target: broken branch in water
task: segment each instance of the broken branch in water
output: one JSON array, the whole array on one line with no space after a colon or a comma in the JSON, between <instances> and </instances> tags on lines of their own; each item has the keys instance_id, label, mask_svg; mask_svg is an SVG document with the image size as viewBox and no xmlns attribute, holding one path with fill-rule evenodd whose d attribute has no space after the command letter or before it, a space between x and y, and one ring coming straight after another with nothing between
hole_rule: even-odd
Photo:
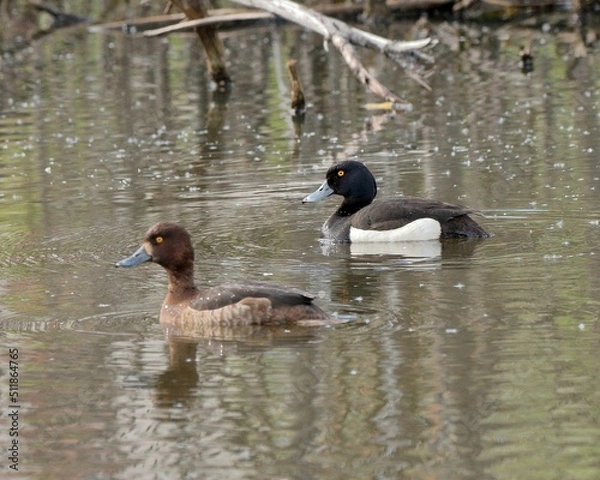
<instances>
[{"instance_id":1,"label":"broken branch in water","mask_svg":"<svg viewBox=\"0 0 600 480\"><path fill-rule=\"evenodd\" d=\"M215 25L208 25L201 28L196 28L196 32L201 40L206 56L207 63L209 71L218 91L226 92L231 88L231 80L227 72L224 51L224 47L218 35L217 29ZM207 10L201 1L177 0L172 0L172 3L185 13L186 17L191 20L204 18L208 16Z\"/></svg>"},{"instance_id":2,"label":"broken branch in water","mask_svg":"<svg viewBox=\"0 0 600 480\"><path fill-rule=\"evenodd\" d=\"M316 32L323 36L326 42L329 41L338 49L356 77L368 88L377 95L400 106L409 106L368 72L361 63L352 45L356 45L377 50L403 67L402 63L397 61L397 56L412 50L424 47L430 43L430 38L409 42L392 41L350 26L339 20L321 14L289 0L233 0L235 3L264 10ZM429 88L425 80L413 72L410 78L415 78L422 85Z\"/></svg>"},{"instance_id":3,"label":"broken branch in water","mask_svg":"<svg viewBox=\"0 0 600 480\"><path fill-rule=\"evenodd\" d=\"M292 59L287 62L288 71L290 79L291 85L291 107L295 117L303 114L305 110L305 99L303 91L301 85L296 67L298 61Z\"/></svg>"},{"instance_id":4,"label":"broken branch in water","mask_svg":"<svg viewBox=\"0 0 600 480\"><path fill-rule=\"evenodd\" d=\"M362 64L353 46L355 45L376 50L404 69L408 76L426 89L431 90L424 77L413 70L405 54L410 53L423 61L434 62L430 56L417 51L430 43L430 37L414 41L398 41L390 40L350 26L343 22L320 13L288 0L232 0L233 2L249 7L258 8L266 12L242 12L235 10L215 16L203 16L187 15L188 20L152 30L145 31L144 36L157 36L179 31L194 29L199 33L206 28L216 28L215 24L264 20L279 17L313 31L323 36L325 49L330 42L337 48L355 76L372 92L383 99L394 103L397 108L410 108L410 104L402 100L373 76ZM172 2L179 6L182 0ZM434 0L439 2L444 0Z\"/></svg>"}]
</instances>

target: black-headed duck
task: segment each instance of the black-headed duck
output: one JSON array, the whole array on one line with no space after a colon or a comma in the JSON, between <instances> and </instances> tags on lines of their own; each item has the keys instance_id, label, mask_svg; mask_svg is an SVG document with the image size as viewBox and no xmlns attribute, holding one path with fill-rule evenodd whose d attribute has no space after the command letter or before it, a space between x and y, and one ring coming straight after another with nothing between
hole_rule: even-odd
<instances>
[{"instance_id":1,"label":"black-headed duck","mask_svg":"<svg viewBox=\"0 0 600 480\"><path fill-rule=\"evenodd\" d=\"M199 289L194 282L194 251L189 233L182 227L173 223L164 222L155 224L146 234L142 244L133 255L118 262L116 267L133 267L146 262L154 262L166 269L168 277L168 292L161 309L160 320L162 324L186 329L204 325L239 327L254 325L279 325L288 323L311 325L325 323L333 319L313 303L314 296L296 289L261 282L229 283L203 290Z\"/></svg>"},{"instance_id":2,"label":"black-headed duck","mask_svg":"<svg viewBox=\"0 0 600 480\"><path fill-rule=\"evenodd\" d=\"M303 203L317 202L334 194L344 196L342 204L323 225L322 231L325 238L337 242L383 242L428 240L452 238L488 238L489 234L469 215L483 215L478 211L462 206L419 197L399 197L373 201L377 192L376 182L372 174L363 163L356 161L343 161L328 169L324 183L314 192L303 199Z\"/></svg>"}]
</instances>

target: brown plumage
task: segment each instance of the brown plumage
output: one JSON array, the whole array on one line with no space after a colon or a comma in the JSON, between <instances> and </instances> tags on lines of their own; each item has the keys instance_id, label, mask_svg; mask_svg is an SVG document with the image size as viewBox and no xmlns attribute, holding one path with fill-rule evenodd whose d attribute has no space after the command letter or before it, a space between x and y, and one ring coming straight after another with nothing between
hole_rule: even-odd
<instances>
[{"instance_id":1,"label":"brown plumage","mask_svg":"<svg viewBox=\"0 0 600 480\"><path fill-rule=\"evenodd\" d=\"M132 267L145 262L152 262L160 265L167 271L168 281L168 292L161 309L160 320L162 324L173 327L179 331L192 330L199 331L204 326L235 328L256 325L279 325L288 323L309 325L329 323L334 319L314 304L314 296L293 288L278 286L262 282L229 283L201 291L194 283L194 251L189 234L185 229L174 223L163 222L155 225L148 231L139 249L131 256L118 262L116 267Z\"/></svg>"}]
</instances>

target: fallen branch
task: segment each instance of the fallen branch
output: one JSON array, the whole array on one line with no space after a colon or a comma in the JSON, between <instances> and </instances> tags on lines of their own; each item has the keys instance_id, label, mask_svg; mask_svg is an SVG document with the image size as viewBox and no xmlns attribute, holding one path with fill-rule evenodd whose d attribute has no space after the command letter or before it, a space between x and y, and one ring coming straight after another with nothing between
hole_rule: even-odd
<instances>
[{"instance_id":1,"label":"fallen branch","mask_svg":"<svg viewBox=\"0 0 600 480\"><path fill-rule=\"evenodd\" d=\"M426 46L430 42L429 38L420 40L407 42L393 41L350 26L339 20L327 16L288 0L231 0L235 3L264 10L322 35L326 41L330 41L334 35L339 35L352 44L376 50L388 56L403 53Z\"/></svg>"},{"instance_id":2,"label":"fallen branch","mask_svg":"<svg viewBox=\"0 0 600 480\"><path fill-rule=\"evenodd\" d=\"M403 101L382 84L365 69L352 46L356 45L377 50L403 67L402 63L398 61L398 56L412 50L424 47L431 42L429 38L408 42L393 41L352 27L341 21L325 16L289 0L233 0L235 3L264 10L294 23L298 24L323 36L326 43L330 42L338 49L356 77L368 88L377 95L400 106L410 107L410 105ZM416 76L420 84L428 88L428 86L424 80ZM411 78L415 78L414 74Z\"/></svg>"},{"instance_id":3,"label":"fallen branch","mask_svg":"<svg viewBox=\"0 0 600 480\"><path fill-rule=\"evenodd\" d=\"M167 14L116 21L91 25L88 30L91 32L102 32L108 30L115 30L130 33L128 34L136 33L154 28L158 28L167 25L178 24L186 19L185 13L177 13L175 14Z\"/></svg>"},{"instance_id":4,"label":"fallen branch","mask_svg":"<svg viewBox=\"0 0 600 480\"><path fill-rule=\"evenodd\" d=\"M375 94L405 109L411 109L411 104L403 101L393 93L366 70L358 58L354 49L349 43L336 34L331 37L332 43L340 52L354 75Z\"/></svg>"},{"instance_id":5,"label":"fallen branch","mask_svg":"<svg viewBox=\"0 0 600 480\"><path fill-rule=\"evenodd\" d=\"M161 15L96 24L90 27L90 31L96 32L106 30L116 30L125 31L129 33L170 26L185 19L185 14L166 14L170 8L166 8L165 14ZM386 4L392 15L401 12L407 16L417 16L430 10L438 9L454 2L454 0L388 0ZM361 4L356 3L332 4L316 5L312 7L316 12L332 17L343 18L350 20L355 19L363 12L364 8ZM235 14L248 12L248 10L236 8L219 8L207 10L210 17L222 17L219 23L236 23L229 20ZM269 18L276 18L272 14Z\"/></svg>"},{"instance_id":6,"label":"fallen branch","mask_svg":"<svg viewBox=\"0 0 600 480\"><path fill-rule=\"evenodd\" d=\"M245 6L262 9L266 12L229 10L225 15L221 9L216 15L192 19L150 30L146 28L144 35L150 37L168 34L173 32L212 27L218 24L265 20L277 17L296 23L323 36L325 41L324 48L330 43L338 49L354 74L370 91L401 108L410 108L410 104L402 100L370 74L362 64L352 45L357 45L378 51L404 69L407 75L426 89L431 90L425 79L412 69L406 55L408 51L415 57L426 62L433 62L433 58L416 50L430 44L430 38L406 42L390 40L352 27L341 21L327 16L288 0L233 0L231 1ZM429 2L434 5L447 2L449 0L403 0L409 4L424 2ZM181 17L163 16L164 23L177 22ZM136 22L137 30L143 30L142 24L146 23L143 19ZM357 6L343 7L348 11L355 12ZM390 9L400 9L398 5L391 1ZM113 23L98 28L107 27L114 28ZM158 24L160 17L152 19Z\"/></svg>"},{"instance_id":7,"label":"fallen branch","mask_svg":"<svg viewBox=\"0 0 600 480\"><path fill-rule=\"evenodd\" d=\"M176 24L143 32L143 36L150 37L160 36L179 31L185 31L202 26L211 25L227 22L255 21L260 20L273 19L274 15L264 12L243 12L224 15L214 15L204 18L186 21L182 21Z\"/></svg>"}]
</instances>

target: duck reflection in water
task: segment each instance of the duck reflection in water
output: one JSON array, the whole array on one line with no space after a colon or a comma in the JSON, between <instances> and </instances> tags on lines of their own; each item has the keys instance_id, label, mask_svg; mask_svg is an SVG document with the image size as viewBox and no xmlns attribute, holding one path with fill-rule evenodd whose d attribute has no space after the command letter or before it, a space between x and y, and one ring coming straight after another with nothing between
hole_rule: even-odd
<instances>
[{"instance_id":1,"label":"duck reflection in water","mask_svg":"<svg viewBox=\"0 0 600 480\"><path fill-rule=\"evenodd\" d=\"M240 331L230 330L225 336L205 338L196 337L182 337L171 334L167 336L169 348L169 364L157 377L154 383L152 391L152 400L155 406L162 408L182 407L188 405L192 399L196 398L196 390L200 387L201 381L206 381L206 360L210 359L221 364L220 359L227 357L248 355L254 357L275 348L292 348L296 350L299 345L314 341L327 333L323 329L294 326L284 328L278 327L245 327Z\"/></svg>"},{"instance_id":2,"label":"duck reflection in water","mask_svg":"<svg viewBox=\"0 0 600 480\"><path fill-rule=\"evenodd\" d=\"M328 314L312 302L315 297L298 289L259 282L230 283L204 290L199 289L194 283L194 251L189 233L182 227L173 223L161 222L149 229L144 238L142 245L129 257L117 262L116 267L132 267L148 262L158 263L168 272L168 291L160 312L160 322L164 328L170 350L169 368L158 377L156 385L155 401L158 406L167 406L186 402L192 392L197 386L199 378L196 359L198 342L206 342L212 348L222 348L225 344L234 345L238 342L250 342L254 347L263 345L270 346L281 342L300 341L313 337L319 329L305 327L329 326L345 322Z\"/></svg>"}]
</instances>

